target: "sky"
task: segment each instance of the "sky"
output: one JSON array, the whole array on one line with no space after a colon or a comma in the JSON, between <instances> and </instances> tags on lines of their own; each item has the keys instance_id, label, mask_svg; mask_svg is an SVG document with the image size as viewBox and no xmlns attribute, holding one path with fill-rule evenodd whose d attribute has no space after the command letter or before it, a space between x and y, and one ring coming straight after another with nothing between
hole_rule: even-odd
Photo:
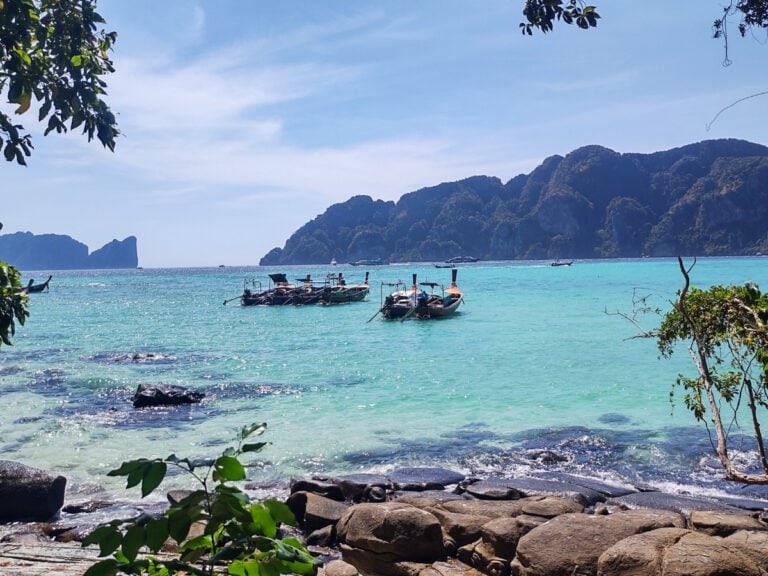
<instances>
[{"instance_id":1,"label":"sky","mask_svg":"<svg viewBox=\"0 0 768 576\"><path fill-rule=\"evenodd\" d=\"M114 154L78 132L43 137L35 109L17 119L32 133L35 149L26 167L0 162L1 233L67 234L95 250L114 239L137 236L139 263L143 268L254 265L273 247L282 247L293 232L332 205L361 194L395 202L404 193L477 175L497 176L504 182L535 169L546 157L566 154L583 145L601 145L621 153L651 153L709 139L736 138L768 145L768 96L750 98L718 113L740 99L768 90L764 74L768 40L764 33L741 38L733 29L726 67L723 42L711 38L712 23L722 10L720 1L594 0L602 17L597 28L586 31L562 24L549 34L521 35L523 0L385 0L215 0L99 0L98 9L118 38L112 57L117 71L108 77L108 101L122 130Z\"/></svg>"}]
</instances>

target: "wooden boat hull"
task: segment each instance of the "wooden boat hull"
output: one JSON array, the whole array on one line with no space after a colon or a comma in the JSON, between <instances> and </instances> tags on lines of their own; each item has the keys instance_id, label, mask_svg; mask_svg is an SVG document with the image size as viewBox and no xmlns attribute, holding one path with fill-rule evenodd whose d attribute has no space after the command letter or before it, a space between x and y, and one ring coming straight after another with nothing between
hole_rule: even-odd
<instances>
[{"instance_id":1,"label":"wooden boat hull","mask_svg":"<svg viewBox=\"0 0 768 576\"><path fill-rule=\"evenodd\" d=\"M45 282L37 284L34 284L34 280L30 280L28 285L22 289L23 292L28 294L31 293L40 293L49 289L49 284L52 276L51 274Z\"/></svg>"},{"instance_id":2,"label":"wooden boat hull","mask_svg":"<svg viewBox=\"0 0 768 576\"><path fill-rule=\"evenodd\" d=\"M381 310L382 316L386 319L402 319L406 317L412 317L418 319L434 319L447 317L453 315L458 309L464 297L460 297L444 303L442 297L440 302L429 302L423 305L418 305L414 307L406 303L398 302L388 305L385 303Z\"/></svg>"},{"instance_id":3,"label":"wooden boat hull","mask_svg":"<svg viewBox=\"0 0 768 576\"><path fill-rule=\"evenodd\" d=\"M357 302L364 300L367 296L369 292L369 288L366 284L360 286L338 287L326 289L321 297L321 298L324 303L331 304Z\"/></svg>"},{"instance_id":4,"label":"wooden boat hull","mask_svg":"<svg viewBox=\"0 0 768 576\"><path fill-rule=\"evenodd\" d=\"M452 315L456 312L463 301L463 293L456 285L457 270L452 270L452 284L441 294L434 293L435 283L422 283L422 285L433 287L433 294L428 294L418 288L415 273L413 277L413 286L408 290L399 290L387 296L380 310L382 317L387 320L412 318L421 319L434 319L447 317Z\"/></svg>"},{"instance_id":5,"label":"wooden boat hull","mask_svg":"<svg viewBox=\"0 0 768 576\"><path fill-rule=\"evenodd\" d=\"M289 284L285 274L269 274L270 278L276 285L270 285L270 289L253 291L245 287L240 299L243 306L276 306L299 305L332 304L363 301L369 293L368 278L368 273L366 272L364 284L346 285L341 273L334 275L329 274L325 282L321 285L314 284L309 274L306 278L296 279L303 284Z\"/></svg>"}]
</instances>

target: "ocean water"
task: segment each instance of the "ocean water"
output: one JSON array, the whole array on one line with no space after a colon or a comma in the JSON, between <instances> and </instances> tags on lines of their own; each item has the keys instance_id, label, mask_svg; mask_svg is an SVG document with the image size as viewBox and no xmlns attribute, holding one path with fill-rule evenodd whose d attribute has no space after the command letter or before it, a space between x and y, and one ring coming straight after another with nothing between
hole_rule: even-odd
<instances>
[{"instance_id":1,"label":"ocean water","mask_svg":"<svg viewBox=\"0 0 768 576\"><path fill-rule=\"evenodd\" d=\"M683 282L675 259L577 261L570 267L551 267L548 262L481 262L459 266L458 281L466 300L455 317L431 321L386 321L374 316L381 303L382 283L417 278L449 285L451 271L423 263L370 267L371 294L365 302L331 306L242 307L237 300L246 279L255 278L267 286L267 273L283 271L292 279L308 275L322 279L330 267L167 269L103 271L38 271L23 274L41 278L53 273L50 292L30 295L31 318L17 330L14 346L0 349L0 457L63 473L72 483L97 484L115 490L123 483L105 475L127 458L163 456L213 456L232 443L238 429L253 422L267 422L269 446L254 459L248 478L265 484L286 482L291 476L383 471L399 466L444 466L473 475L521 474L554 469L687 492L761 495L761 488L745 489L723 483L704 427L694 421L679 398L671 404L669 394L678 372L694 373L685 348L670 360L660 359L653 339L637 338L638 328L616 312L631 314L637 297L665 311ZM691 274L698 287L751 281L767 285L768 258L700 258ZM134 410L130 398L140 384L176 384L206 393L201 404L165 409ZM361 281L365 269L340 266L349 283ZM647 330L658 326L660 317L648 314L637 319Z\"/></svg>"}]
</instances>

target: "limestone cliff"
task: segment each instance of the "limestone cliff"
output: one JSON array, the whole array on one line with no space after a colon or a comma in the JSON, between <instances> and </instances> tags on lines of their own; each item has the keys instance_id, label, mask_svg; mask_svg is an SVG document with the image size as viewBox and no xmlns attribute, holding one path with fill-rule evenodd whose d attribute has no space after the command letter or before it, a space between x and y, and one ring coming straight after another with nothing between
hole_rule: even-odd
<instances>
[{"instance_id":1,"label":"limestone cliff","mask_svg":"<svg viewBox=\"0 0 768 576\"><path fill-rule=\"evenodd\" d=\"M506 183L492 176L477 176L404 194L397 202L385 202L361 195L334 206L295 232L282 248L274 248L261 261L262 265L327 263L334 257L339 263L374 258L390 261L437 261L458 255L470 255L483 259L504 260L534 258L583 258L700 255L745 255L768 251L768 147L740 140L709 140L653 154L618 153L600 146L584 146L564 156L550 156L528 175L520 174Z\"/></svg>"},{"instance_id":2,"label":"limestone cliff","mask_svg":"<svg viewBox=\"0 0 768 576\"><path fill-rule=\"evenodd\" d=\"M115 240L90 254L86 245L66 235L47 234L35 235L29 232L19 232L11 234L0 235L0 261L7 261L20 270L108 269L125 268L134 268L138 267L137 244L136 237L130 236L121 241Z\"/></svg>"}]
</instances>

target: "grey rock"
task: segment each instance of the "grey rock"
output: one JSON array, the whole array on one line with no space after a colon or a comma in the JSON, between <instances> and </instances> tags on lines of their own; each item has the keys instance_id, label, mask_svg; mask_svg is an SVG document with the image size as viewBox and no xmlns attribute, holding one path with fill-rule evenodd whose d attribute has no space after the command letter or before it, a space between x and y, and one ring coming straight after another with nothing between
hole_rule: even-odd
<instances>
[{"instance_id":1,"label":"grey rock","mask_svg":"<svg viewBox=\"0 0 768 576\"><path fill-rule=\"evenodd\" d=\"M575 475L562 472L549 471L547 472L540 472L532 474L534 477L580 486L596 491L608 497L618 497L637 492L637 490L629 487L608 483L598 479Z\"/></svg>"},{"instance_id":2,"label":"grey rock","mask_svg":"<svg viewBox=\"0 0 768 576\"><path fill-rule=\"evenodd\" d=\"M140 384L133 398L133 407L138 408L161 406L171 406L187 404L198 403L204 398L205 394L174 385L163 384L153 385Z\"/></svg>"},{"instance_id":3,"label":"grey rock","mask_svg":"<svg viewBox=\"0 0 768 576\"><path fill-rule=\"evenodd\" d=\"M350 505L308 492L295 492L289 496L286 503L292 511L299 523L306 531L311 532L337 523L348 510Z\"/></svg>"},{"instance_id":4,"label":"grey rock","mask_svg":"<svg viewBox=\"0 0 768 576\"><path fill-rule=\"evenodd\" d=\"M485 480L466 486L465 491L479 498L512 499L540 495L558 496L571 499L585 506L592 506L606 500L605 496L596 490L575 484L537 478L506 478L502 479Z\"/></svg>"},{"instance_id":5,"label":"grey rock","mask_svg":"<svg viewBox=\"0 0 768 576\"><path fill-rule=\"evenodd\" d=\"M55 517L63 506L66 483L66 478L60 475L54 475L42 470L36 469L14 461L0 460L0 522L29 521L45 521Z\"/></svg>"},{"instance_id":6,"label":"grey rock","mask_svg":"<svg viewBox=\"0 0 768 576\"><path fill-rule=\"evenodd\" d=\"M641 492L610 499L608 503L630 509L644 509L667 510L678 512L688 516L694 511L699 510L738 514L746 514L745 510L725 504L713 499L701 498L657 492Z\"/></svg>"},{"instance_id":7,"label":"grey rock","mask_svg":"<svg viewBox=\"0 0 768 576\"><path fill-rule=\"evenodd\" d=\"M466 478L463 474L453 471L441 468L417 467L399 468L394 470L387 475L389 479L397 490L428 490L443 489L447 486L457 484Z\"/></svg>"}]
</instances>

